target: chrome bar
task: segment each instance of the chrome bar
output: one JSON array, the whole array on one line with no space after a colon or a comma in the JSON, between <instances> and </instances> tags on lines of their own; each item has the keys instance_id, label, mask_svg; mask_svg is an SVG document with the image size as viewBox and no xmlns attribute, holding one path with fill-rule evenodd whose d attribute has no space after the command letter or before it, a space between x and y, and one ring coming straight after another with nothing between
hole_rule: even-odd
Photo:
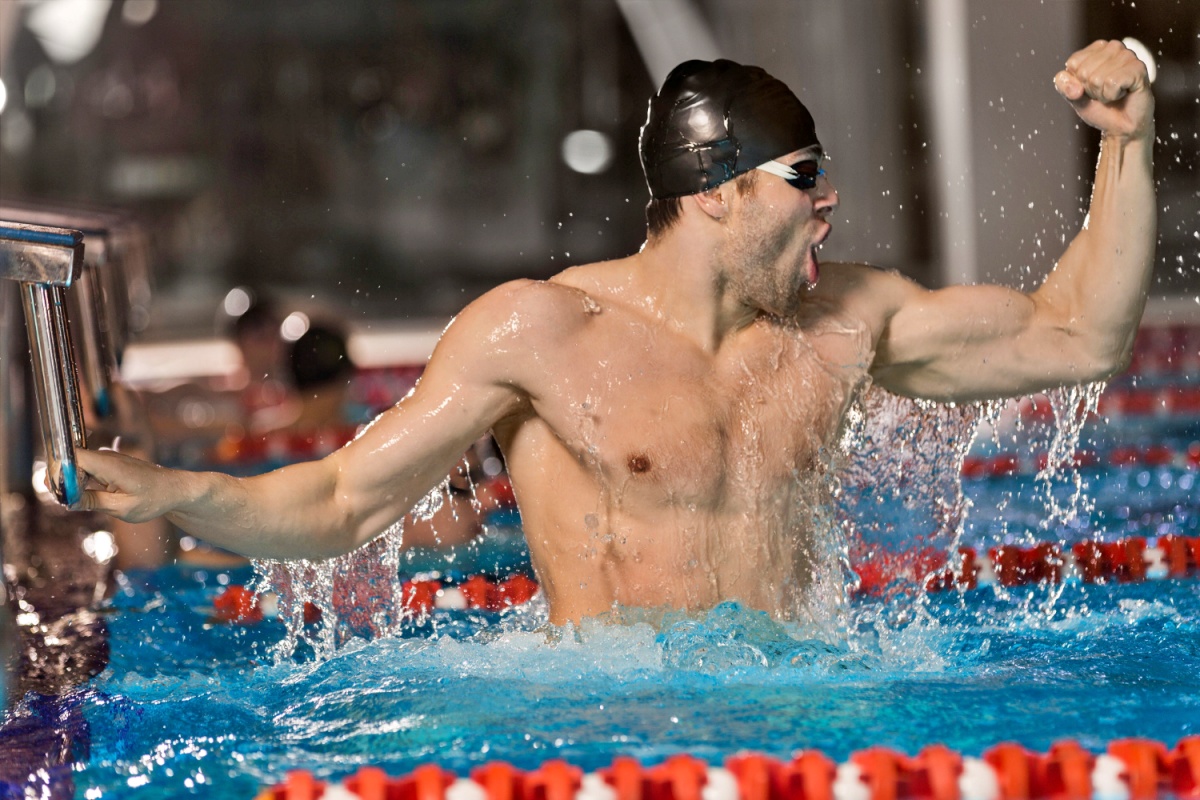
<instances>
[{"instance_id":1,"label":"chrome bar","mask_svg":"<svg viewBox=\"0 0 1200 800\"><path fill-rule=\"evenodd\" d=\"M55 352L61 358L59 372L66 395L67 418L72 442L76 447L86 447L86 426L84 417L74 356L75 351L67 309L67 295L65 287L51 287L50 295L55 302L51 309L50 319L54 327Z\"/></svg>"},{"instance_id":2,"label":"chrome bar","mask_svg":"<svg viewBox=\"0 0 1200 800\"><path fill-rule=\"evenodd\" d=\"M100 288L100 275L89 263L85 267L73 289L71 299L75 301L71 307L70 319L77 327L73 334L80 347L80 372L92 412L98 420L108 420L114 416L112 381L114 377L109 369L110 358L107 352L107 342L102 326L102 304Z\"/></svg>"},{"instance_id":3,"label":"chrome bar","mask_svg":"<svg viewBox=\"0 0 1200 800\"><path fill-rule=\"evenodd\" d=\"M10 534L8 526L15 523L17 514L8 506L23 507L32 493L29 477L33 458L32 435L30 420L31 407L26 398L27 384L24 333L18 321L17 284L0 279L0 566L5 563L4 543ZM0 717L7 707L16 673L17 633L6 594L7 588L5 574L0 570Z\"/></svg>"},{"instance_id":4,"label":"chrome bar","mask_svg":"<svg viewBox=\"0 0 1200 800\"><path fill-rule=\"evenodd\" d=\"M18 633L8 601L6 583L0 578L0 720L4 717L12 693L11 688L16 681L18 656ZM3 554L0 547L0 558Z\"/></svg>"},{"instance_id":5,"label":"chrome bar","mask_svg":"<svg viewBox=\"0 0 1200 800\"><path fill-rule=\"evenodd\" d=\"M81 231L12 222L0 222L0 277L23 282L68 286L79 276L83 261L83 235Z\"/></svg>"},{"instance_id":6,"label":"chrome bar","mask_svg":"<svg viewBox=\"0 0 1200 800\"><path fill-rule=\"evenodd\" d=\"M47 482L51 491L61 504L72 505L80 498L87 477L76 466L75 449L87 445L66 302L66 288L79 278L83 261L83 233L77 230L14 222L0 221L0 277L20 282L30 352L47 462Z\"/></svg>"},{"instance_id":7,"label":"chrome bar","mask_svg":"<svg viewBox=\"0 0 1200 800\"><path fill-rule=\"evenodd\" d=\"M0 280L0 497L14 493L29 497L33 496L30 477L35 451L34 443L33 402L29 376L29 350L19 298L19 285L12 281Z\"/></svg>"},{"instance_id":8,"label":"chrome bar","mask_svg":"<svg viewBox=\"0 0 1200 800\"><path fill-rule=\"evenodd\" d=\"M89 410L101 424L110 422L120 414L117 399L120 392L113 386L119 379L119 366L126 340L128 298L122 265L123 242L132 239L136 226L126 217L113 212L90 209L74 210L23 204L0 204L0 219L18 219L29 223L80 230L84 235L85 257L81 272L70 296L70 315L80 358L80 373Z\"/></svg>"},{"instance_id":9,"label":"chrome bar","mask_svg":"<svg viewBox=\"0 0 1200 800\"><path fill-rule=\"evenodd\" d=\"M35 388L40 414L47 466L47 483L54 497L64 505L72 505L81 497L86 478L77 467L75 461L75 448L86 446L83 417L74 365L73 351L67 319L64 287L25 283L22 288L27 330L30 342Z\"/></svg>"},{"instance_id":10,"label":"chrome bar","mask_svg":"<svg viewBox=\"0 0 1200 800\"><path fill-rule=\"evenodd\" d=\"M140 270L137 263L143 254L138 249L140 230L131 222L124 220L114 225L106 253L104 269L99 270L98 286L102 313L99 321L104 336L106 348L117 368L122 363L131 330L131 309L132 276ZM142 264L140 271L145 272L148 268Z\"/></svg>"}]
</instances>

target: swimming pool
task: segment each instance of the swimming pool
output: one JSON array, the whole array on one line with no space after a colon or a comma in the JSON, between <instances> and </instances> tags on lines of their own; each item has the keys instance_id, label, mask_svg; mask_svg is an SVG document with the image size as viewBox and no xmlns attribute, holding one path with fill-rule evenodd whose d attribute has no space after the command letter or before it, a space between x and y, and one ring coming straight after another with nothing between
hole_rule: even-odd
<instances>
[{"instance_id":1,"label":"swimming pool","mask_svg":"<svg viewBox=\"0 0 1200 800\"><path fill-rule=\"evenodd\" d=\"M1170 743L1200 731L1200 582L1194 578L1096 584L1075 581L926 593L902 578L922 547L1022 545L1034 542L1200 535L1199 416L1182 406L1157 414L1154 399L1182 397L1198 383L1191 372L1174 371L1156 383L1144 371L1111 387L1100 408L1112 421L1088 420L1079 471L1038 479L1038 453L1054 445L1047 406L1013 406L968 449L956 441L969 511L959 541L952 540L961 512L928 503L960 469L944 455L915 465L924 448L900 448L893 484L844 481L844 500L861 519L858 545L892 566L852 601L833 632L783 624L730 604L698 617L676 616L619 626L597 624L546 633L538 601L504 612L438 610L424 622L398 622L396 636L352 640L322 659L304 642L289 659L273 655L286 630L278 620L244 626L209 623L213 601L226 586L251 581L251 572L173 568L127 575L112 597L79 623L105 644L107 665L99 675L59 699L28 695L6 722L5 742L48 742L48 756L26 787L39 795L120 798L186 796L250 798L294 768L337 780L369 763L398 776L430 762L462 774L499 759L529 770L554 757L593 771L626 754L651 764L684 751L715 764L744 749L786 759L796 748L818 748L836 760L875 744L913 753L935 741L974 755L1003 740L1041 751L1067 737L1096 752L1112 739L1139 735ZM519 535L500 525L484 543L458 552L452 565L420 552L399 557L402 573L507 574L525 564ZM923 409L910 419L910 442L954 432L945 411Z\"/></svg>"}]
</instances>

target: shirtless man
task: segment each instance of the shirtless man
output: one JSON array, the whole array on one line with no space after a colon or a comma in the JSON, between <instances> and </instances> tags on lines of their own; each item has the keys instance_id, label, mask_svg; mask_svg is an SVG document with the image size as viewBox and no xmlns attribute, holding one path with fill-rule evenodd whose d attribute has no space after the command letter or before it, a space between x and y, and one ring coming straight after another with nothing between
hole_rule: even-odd
<instances>
[{"instance_id":1,"label":"shirtless man","mask_svg":"<svg viewBox=\"0 0 1200 800\"><path fill-rule=\"evenodd\" d=\"M1071 56L1054 86L1104 138L1088 219L1043 285L1030 294L990 285L926 291L900 275L853 264L818 264L816 251L829 234L838 196L821 167L822 151L808 112L785 86L760 70L726 62L687 62L675 70L652 101L640 148L652 196L647 244L631 257L567 270L546 282L518 281L499 286L466 308L445 331L416 390L351 443L325 459L242 480L219 474L172 471L112 453L80 452L79 463L95 480L81 504L133 521L165 516L193 535L257 558L321 558L351 551L387 528L446 475L472 441L492 429L507 458L533 562L555 624L626 607L705 609L727 599L783 617L797 615L814 580L814 509L807 489L836 445L847 407L868 379L900 395L950 401L1015 395L1108 377L1126 365L1150 279L1157 231L1152 178L1153 100L1144 66L1119 42L1098 42Z\"/></svg>"}]
</instances>

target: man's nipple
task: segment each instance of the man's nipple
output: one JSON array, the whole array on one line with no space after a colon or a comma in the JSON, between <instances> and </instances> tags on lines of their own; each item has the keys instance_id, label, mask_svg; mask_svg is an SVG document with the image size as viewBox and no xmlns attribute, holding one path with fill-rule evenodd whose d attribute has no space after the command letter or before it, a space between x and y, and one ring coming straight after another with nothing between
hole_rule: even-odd
<instances>
[{"instance_id":1,"label":"man's nipple","mask_svg":"<svg viewBox=\"0 0 1200 800\"><path fill-rule=\"evenodd\" d=\"M627 466L630 472L636 474L640 474L645 473L651 470L652 465L648 457L643 454L634 454L628 459Z\"/></svg>"}]
</instances>

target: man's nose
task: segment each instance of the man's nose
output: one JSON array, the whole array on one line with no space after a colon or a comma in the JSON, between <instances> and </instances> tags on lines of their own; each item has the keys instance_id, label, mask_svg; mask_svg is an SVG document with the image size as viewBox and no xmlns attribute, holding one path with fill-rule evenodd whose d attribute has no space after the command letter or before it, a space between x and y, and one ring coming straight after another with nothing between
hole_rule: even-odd
<instances>
[{"instance_id":1,"label":"man's nose","mask_svg":"<svg viewBox=\"0 0 1200 800\"><path fill-rule=\"evenodd\" d=\"M827 173L823 173L818 177L815 189L819 194L814 204L814 210L825 217L836 210L839 204L839 197L837 191Z\"/></svg>"}]
</instances>

